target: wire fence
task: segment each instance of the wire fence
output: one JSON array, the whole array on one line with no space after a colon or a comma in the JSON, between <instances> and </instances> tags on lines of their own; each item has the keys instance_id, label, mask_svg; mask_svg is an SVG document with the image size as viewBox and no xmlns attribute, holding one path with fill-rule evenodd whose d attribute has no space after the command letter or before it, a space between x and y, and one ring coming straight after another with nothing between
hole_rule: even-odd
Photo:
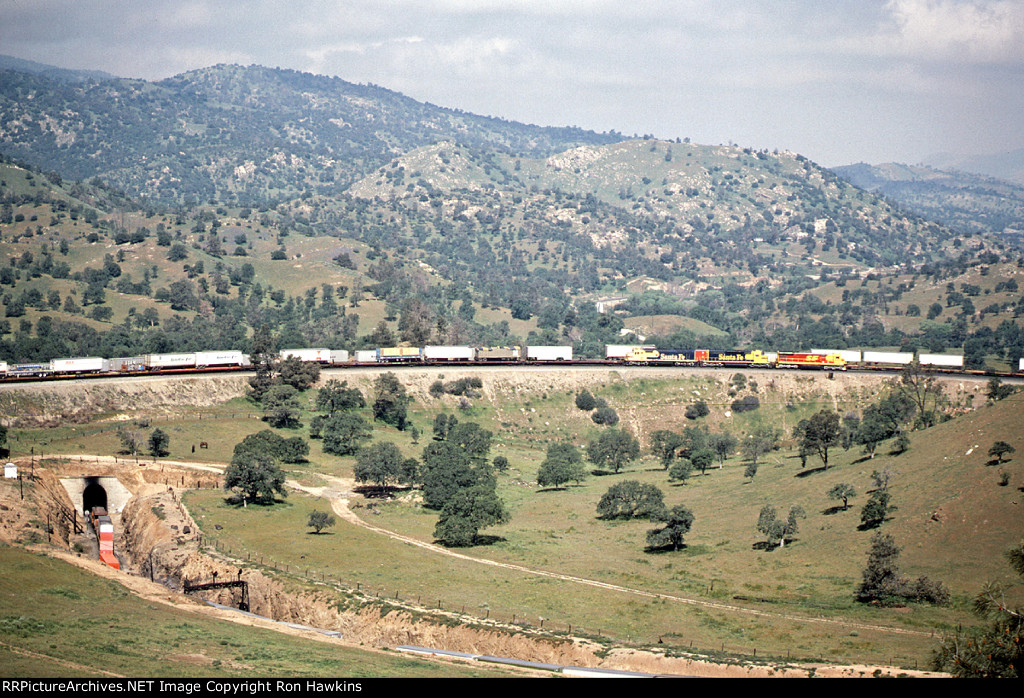
<instances>
[{"instance_id":1,"label":"wire fence","mask_svg":"<svg viewBox=\"0 0 1024 698\"><path fill-rule=\"evenodd\" d=\"M533 613L497 608L488 603L468 603L436 594L410 593L378 584L367 583L343 577L331 571L277 560L263 553L254 552L235 541L199 534L200 545L238 564L245 563L299 580L325 585L340 593L358 596L363 601L427 613L440 613L456 617L462 622L479 624L526 632L542 633L548 636L586 638L610 644L642 644L655 643L660 648L708 656L723 655L768 661L789 661L807 663L834 663L835 658L826 658L792 650L768 652L755 646L720 643L714 646L702 645L678 634L666 635L655 639L651 637L620 637L603 628L586 626L564 620L538 617ZM894 655L887 658L888 665L917 670L919 663L916 657Z\"/></svg>"}]
</instances>

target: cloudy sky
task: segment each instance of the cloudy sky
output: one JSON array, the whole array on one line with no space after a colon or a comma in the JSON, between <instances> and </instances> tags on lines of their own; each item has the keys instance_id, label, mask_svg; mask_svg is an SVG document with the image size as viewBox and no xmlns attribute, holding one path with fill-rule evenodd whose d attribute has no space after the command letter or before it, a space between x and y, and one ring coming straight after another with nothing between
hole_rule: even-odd
<instances>
[{"instance_id":1,"label":"cloudy sky","mask_svg":"<svg viewBox=\"0 0 1024 698\"><path fill-rule=\"evenodd\" d=\"M435 104L542 125L569 125L634 134L797 151L829 167L856 162L920 162L939 152L989 154L1024 148L1024 0L321 0L0 0L0 53L69 68L103 70L124 77L156 79L219 63L257 64L332 75L357 83L374 83Z\"/></svg>"}]
</instances>

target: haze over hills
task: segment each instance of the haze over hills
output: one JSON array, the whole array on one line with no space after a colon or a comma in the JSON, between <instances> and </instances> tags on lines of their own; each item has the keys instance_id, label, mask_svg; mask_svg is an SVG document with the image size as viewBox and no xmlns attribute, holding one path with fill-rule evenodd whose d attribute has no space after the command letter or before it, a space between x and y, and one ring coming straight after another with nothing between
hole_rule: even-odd
<instances>
[{"instance_id":1,"label":"haze over hills","mask_svg":"<svg viewBox=\"0 0 1024 698\"><path fill-rule=\"evenodd\" d=\"M120 79L68 82L34 72L4 71L0 80L0 151L9 158L3 183L2 253L17 260L0 280L6 316L31 318L20 333L7 326L7 357L36 356L63 349L51 336L42 342L32 324L45 314L82 347L99 349L117 326L119 352L192 346L200 337L223 348L244 348L255 323L268 321L294 345L537 341L574 344L583 355L595 355L631 328L658 327L664 342L775 346L919 346L960 351L975 338L974 356L1003 360L1024 345L1017 322L1022 301L1008 280L1018 272L1017 258L993 237L960 233L859 188L798 154L593 133L579 129L531 126L423 104L383 88L286 70L220 65L153 82ZM613 297L619 304L611 315L597 314L593 302ZM336 318L339 291L350 313Z\"/></svg>"},{"instance_id":2,"label":"haze over hills","mask_svg":"<svg viewBox=\"0 0 1024 698\"><path fill-rule=\"evenodd\" d=\"M832 168L839 176L866 190L880 194L926 218L937 221L962 234L990 233L1004 236L1019 243L1024 232L1024 186L1009 180L963 171L953 171L893 163L874 166L861 164Z\"/></svg>"},{"instance_id":3,"label":"haze over hills","mask_svg":"<svg viewBox=\"0 0 1024 698\"><path fill-rule=\"evenodd\" d=\"M926 159L924 164L937 169L947 170L962 171L994 177L1013 182L1020 185L1024 185L1024 148L1006 152L984 155L960 155L949 153L942 153L934 155Z\"/></svg>"}]
</instances>

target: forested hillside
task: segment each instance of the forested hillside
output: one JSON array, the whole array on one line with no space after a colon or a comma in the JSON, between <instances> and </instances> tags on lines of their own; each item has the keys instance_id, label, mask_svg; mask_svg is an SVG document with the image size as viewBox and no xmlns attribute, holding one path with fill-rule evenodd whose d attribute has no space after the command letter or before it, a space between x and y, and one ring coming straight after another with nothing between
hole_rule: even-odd
<instances>
[{"instance_id":1,"label":"forested hillside","mask_svg":"<svg viewBox=\"0 0 1024 698\"><path fill-rule=\"evenodd\" d=\"M603 344L637 341L725 348L898 347L969 353L971 365L1012 362L1024 352L1020 255L994 237L960 234L859 188L798 154L586 132L576 128L540 128L422 104L391 91L324 77L261 67L217 66L154 83L119 79L71 82L7 70L0 81L0 255L9 261L0 268L0 359L25 361L64 355L119 355L205 348L247 350L254 329L267 323L283 346L375 347L399 342L452 344L571 343L582 356L600 356ZM598 300L614 310L598 313Z\"/></svg>"},{"instance_id":2,"label":"forested hillside","mask_svg":"<svg viewBox=\"0 0 1024 698\"><path fill-rule=\"evenodd\" d=\"M1019 247L1024 240L1024 186L1008 181L961 171L946 171L923 167L891 163L875 166L863 164L832 168L841 177L863 189L883 195L903 207L944 225L961 234L987 233L1001 236Z\"/></svg>"}]
</instances>

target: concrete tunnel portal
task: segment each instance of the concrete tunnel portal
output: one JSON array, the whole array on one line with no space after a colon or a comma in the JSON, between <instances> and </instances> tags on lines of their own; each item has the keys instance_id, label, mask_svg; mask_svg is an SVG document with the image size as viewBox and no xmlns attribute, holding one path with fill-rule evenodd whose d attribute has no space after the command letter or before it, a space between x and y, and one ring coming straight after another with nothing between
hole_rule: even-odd
<instances>
[{"instance_id":1,"label":"concrete tunnel portal","mask_svg":"<svg viewBox=\"0 0 1024 698\"><path fill-rule=\"evenodd\" d=\"M120 513L132 495L131 491L126 488L116 477L106 476L87 476L63 478L60 481L76 510L84 516L94 507L102 507L112 514Z\"/></svg>"}]
</instances>

